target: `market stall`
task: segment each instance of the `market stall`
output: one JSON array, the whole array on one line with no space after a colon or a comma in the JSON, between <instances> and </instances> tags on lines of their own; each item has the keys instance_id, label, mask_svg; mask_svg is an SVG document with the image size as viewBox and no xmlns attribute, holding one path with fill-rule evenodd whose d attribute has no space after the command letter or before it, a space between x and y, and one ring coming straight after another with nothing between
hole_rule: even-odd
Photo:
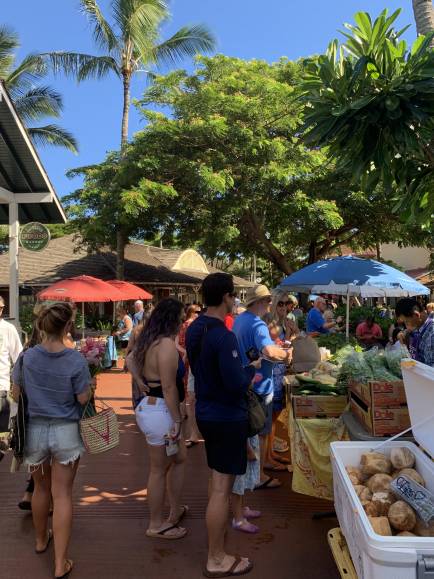
<instances>
[{"instance_id":1,"label":"market stall","mask_svg":"<svg viewBox=\"0 0 434 579\"><path fill-rule=\"evenodd\" d=\"M349 346L339 349L337 355L329 362L338 368L333 376L333 368L319 365L312 371L304 376L296 375L297 381L290 386L291 409L289 417L294 470L293 490L326 498L332 498L333 494L329 447L331 442L345 439L348 435L343 418L344 413L349 406L350 411L372 437L389 435L404 429L409 420L399 363L405 353L399 353L392 358L377 350L364 353L360 349ZM311 265L285 278L279 288L302 293L345 295L347 308L346 325L346 335L349 339L349 305L351 296L372 297L404 297L429 294L429 290L405 274L379 262L349 256L325 260ZM327 372L334 379L334 383L324 376Z\"/></svg>"}]
</instances>

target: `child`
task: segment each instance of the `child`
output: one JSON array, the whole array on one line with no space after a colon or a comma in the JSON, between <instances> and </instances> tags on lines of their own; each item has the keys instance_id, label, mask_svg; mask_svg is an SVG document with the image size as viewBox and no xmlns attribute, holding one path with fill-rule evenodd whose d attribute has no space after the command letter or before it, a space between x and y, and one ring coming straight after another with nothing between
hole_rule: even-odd
<instances>
[{"instance_id":1,"label":"child","mask_svg":"<svg viewBox=\"0 0 434 579\"><path fill-rule=\"evenodd\" d=\"M233 516L232 525L233 529L252 534L259 532L259 528L248 520L258 518L262 515L260 511L253 510L248 507L243 505L243 499L245 490L249 490L253 491L260 481L259 446L259 436L257 435L248 439L248 460L247 469L245 474L236 476L232 491L232 504Z\"/></svg>"}]
</instances>

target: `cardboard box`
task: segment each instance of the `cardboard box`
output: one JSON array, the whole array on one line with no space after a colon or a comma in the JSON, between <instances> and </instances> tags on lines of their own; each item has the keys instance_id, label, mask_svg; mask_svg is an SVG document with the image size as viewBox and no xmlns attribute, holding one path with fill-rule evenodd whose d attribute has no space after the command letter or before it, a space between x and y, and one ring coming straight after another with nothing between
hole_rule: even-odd
<instances>
[{"instance_id":1,"label":"cardboard box","mask_svg":"<svg viewBox=\"0 0 434 579\"><path fill-rule=\"evenodd\" d=\"M352 393L350 394L350 409L353 414L365 428L370 435L377 436L392 436L401 432L410 427L410 418L407 406L385 408L387 407L379 407L375 408L367 406L364 402Z\"/></svg>"},{"instance_id":2,"label":"cardboard box","mask_svg":"<svg viewBox=\"0 0 434 579\"><path fill-rule=\"evenodd\" d=\"M407 404L403 380L395 380L397 381L389 382L371 381L366 384L354 382L349 383L350 392L354 393L357 397L363 401L367 406L375 408L389 408L402 406Z\"/></svg>"},{"instance_id":3,"label":"cardboard box","mask_svg":"<svg viewBox=\"0 0 434 579\"><path fill-rule=\"evenodd\" d=\"M326 418L339 417L345 410L348 404L348 397L345 395L338 396L316 395L292 395L291 399L295 418Z\"/></svg>"}]
</instances>

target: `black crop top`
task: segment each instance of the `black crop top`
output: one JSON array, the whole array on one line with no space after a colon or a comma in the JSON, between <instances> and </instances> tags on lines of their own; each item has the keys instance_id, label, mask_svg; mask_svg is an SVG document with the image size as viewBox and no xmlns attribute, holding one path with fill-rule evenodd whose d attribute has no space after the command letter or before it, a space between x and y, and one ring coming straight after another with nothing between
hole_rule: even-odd
<instances>
[{"instance_id":1,"label":"black crop top","mask_svg":"<svg viewBox=\"0 0 434 579\"><path fill-rule=\"evenodd\" d=\"M183 402L185 398L184 380L185 370L185 365L181 357L179 357L178 366L176 377L176 385L178 392L180 402ZM144 376L144 382L150 389L149 396L153 396L157 398L164 398L163 391L161 384L161 380L147 380ZM151 384L155 384L158 386L151 386Z\"/></svg>"}]
</instances>

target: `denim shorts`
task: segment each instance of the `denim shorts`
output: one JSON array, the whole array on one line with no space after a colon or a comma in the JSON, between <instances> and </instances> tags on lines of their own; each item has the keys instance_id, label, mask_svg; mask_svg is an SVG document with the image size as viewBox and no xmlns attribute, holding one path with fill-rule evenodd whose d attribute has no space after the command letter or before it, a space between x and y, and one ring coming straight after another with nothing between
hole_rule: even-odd
<instances>
[{"instance_id":1,"label":"denim shorts","mask_svg":"<svg viewBox=\"0 0 434 579\"><path fill-rule=\"evenodd\" d=\"M47 461L55 460L57 462L64 465L71 464L81 457L85 450L81 438L78 421L54 418L35 417L29 419L26 431L26 440L24 452L24 464L31 466L38 466Z\"/></svg>"}]
</instances>

